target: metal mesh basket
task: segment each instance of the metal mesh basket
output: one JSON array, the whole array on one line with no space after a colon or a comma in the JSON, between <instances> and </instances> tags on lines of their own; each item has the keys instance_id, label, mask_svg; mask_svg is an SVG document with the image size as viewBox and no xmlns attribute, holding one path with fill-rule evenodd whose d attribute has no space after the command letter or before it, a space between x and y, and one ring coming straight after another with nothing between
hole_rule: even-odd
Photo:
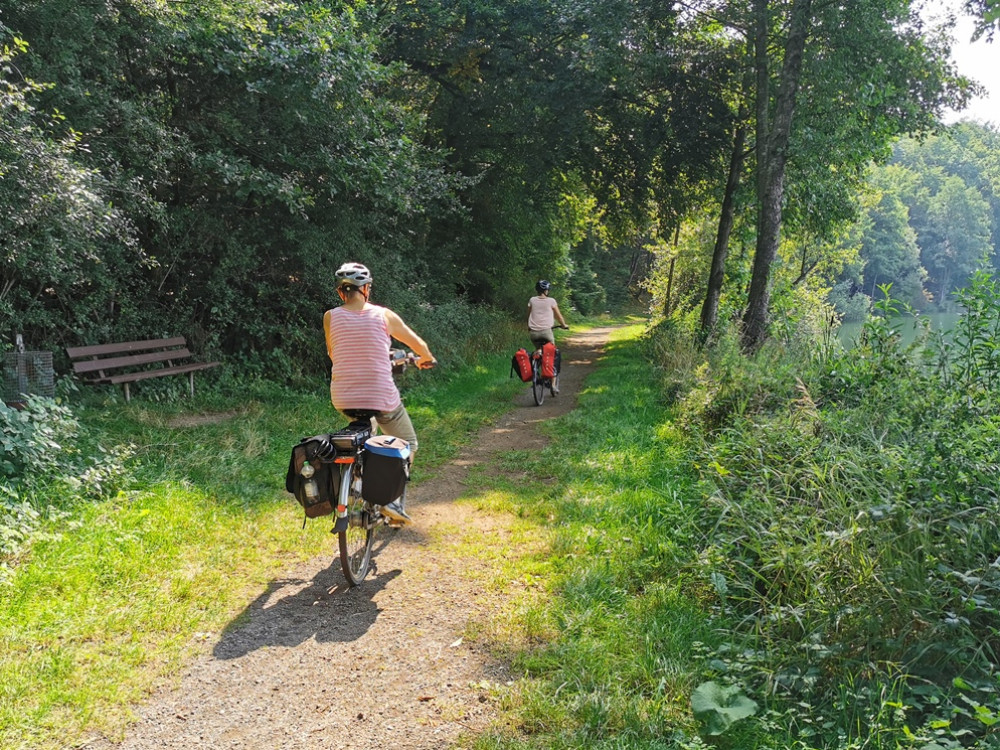
<instances>
[{"instance_id":1,"label":"metal mesh basket","mask_svg":"<svg viewBox=\"0 0 1000 750\"><path fill-rule=\"evenodd\" d=\"M19 352L15 351L3 353L2 400L8 404L24 402L28 395L36 395L50 397L54 397L54 375L51 352L43 351L29 351Z\"/></svg>"}]
</instances>

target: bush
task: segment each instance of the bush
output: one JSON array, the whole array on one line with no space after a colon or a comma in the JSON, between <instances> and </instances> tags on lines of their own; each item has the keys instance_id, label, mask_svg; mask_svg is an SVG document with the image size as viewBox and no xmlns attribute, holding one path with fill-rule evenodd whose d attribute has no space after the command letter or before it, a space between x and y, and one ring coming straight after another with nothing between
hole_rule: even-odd
<instances>
[{"instance_id":1,"label":"bush","mask_svg":"<svg viewBox=\"0 0 1000 750\"><path fill-rule=\"evenodd\" d=\"M30 396L23 410L16 410L0 403L0 447L4 448L0 459L0 469L10 480L23 480L61 473L60 462L74 451L73 442L78 435L79 425L70 408L47 398Z\"/></svg>"},{"instance_id":2,"label":"bush","mask_svg":"<svg viewBox=\"0 0 1000 750\"><path fill-rule=\"evenodd\" d=\"M805 347L793 350L790 343L767 342L752 358L745 357L741 348L738 325L734 323L719 328L709 345L701 346L696 343L694 329L677 325L673 318L660 323L647 334L649 355L663 370L663 388L671 401L679 401L681 420L687 427L712 433L731 423L734 419L779 410L798 395L798 376L804 363L813 360L814 352Z\"/></svg>"},{"instance_id":3,"label":"bush","mask_svg":"<svg viewBox=\"0 0 1000 750\"><path fill-rule=\"evenodd\" d=\"M0 557L10 556L27 544L46 519L63 516L75 502L100 499L114 494L127 478L127 466L134 450L132 446L119 446L109 450L85 440L79 423L70 407L48 398L29 396L24 409L19 411L0 403L0 473Z\"/></svg>"},{"instance_id":4,"label":"bush","mask_svg":"<svg viewBox=\"0 0 1000 750\"><path fill-rule=\"evenodd\" d=\"M750 358L743 357L727 333L703 356L681 401L702 478L712 486L701 522L706 541L693 574L718 596L718 606L742 626L734 638L752 644L738 651L761 694L775 697L771 709L783 713L799 738L815 735L808 746L853 747L851 738L894 737L902 742L905 724L942 747L983 747L1000 713L998 689L1000 560L1000 395L1000 283L983 272L961 296L965 314L951 335L926 335L905 347L894 319L901 305L887 298L866 325L857 348L849 352L815 346L816 356L771 347ZM818 729L820 715L829 720L825 732Z\"/></svg>"}]
</instances>

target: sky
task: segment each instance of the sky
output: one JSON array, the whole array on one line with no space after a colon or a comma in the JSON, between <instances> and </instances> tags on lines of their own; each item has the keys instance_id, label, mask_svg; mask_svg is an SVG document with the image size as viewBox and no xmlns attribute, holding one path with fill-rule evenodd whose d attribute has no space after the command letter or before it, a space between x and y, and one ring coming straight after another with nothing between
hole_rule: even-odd
<instances>
[{"instance_id":1,"label":"sky","mask_svg":"<svg viewBox=\"0 0 1000 750\"><path fill-rule=\"evenodd\" d=\"M971 101L965 110L950 113L944 120L949 123L962 119L972 119L1000 126L1000 82L997 75L998 61L1000 61L1000 36L991 44L982 39L976 42L971 42L973 23L971 19L959 13L957 23L953 32L955 41L952 52L952 56L960 73L974 80L987 89L986 94ZM927 0L927 7L924 13L925 18L929 18L942 11L953 10L957 11L962 4L962 0Z\"/></svg>"}]
</instances>

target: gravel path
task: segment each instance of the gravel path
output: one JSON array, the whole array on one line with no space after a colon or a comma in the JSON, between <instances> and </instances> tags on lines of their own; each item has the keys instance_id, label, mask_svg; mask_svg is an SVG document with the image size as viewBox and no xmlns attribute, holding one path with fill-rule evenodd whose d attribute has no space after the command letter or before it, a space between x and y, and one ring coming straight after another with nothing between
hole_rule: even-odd
<instances>
[{"instance_id":1,"label":"gravel path","mask_svg":"<svg viewBox=\"0 0 1000 750\"><path fill-rule=\"evenodd\" d=\"M477 513L469 504L452 502L470 491L465 479L470 467L484 464L494 472L493 459L509 450L538 448L546 442L534 425L570 410L611 329L600 329L572 335L562 342L561 394L536 408L527 385L515 400L515 408L427 481L411 488L408 505L414 524L383 536L375 555L376 571L360 587L348 589L335 556L336 542L331 536L330 554L288 571L286 577L273 581L246 609L244 618L226 630L205 654L190 664L171 688L162 690L137 709L138 719L120 743L96 737L85 747L106 750L190 749L204 748L364 750L384 747L411 750L450 748L460 737L485 730L496 713L487 685L510 680L504 665L496 662L483 648L464 641L463 634L470 623L482 623L505 606L503 594L484 592L475 579L489 562L464 551L454 530L470 530L490 535L501 545L508 534L503 515Z\"/></svg>"}]
</instances>

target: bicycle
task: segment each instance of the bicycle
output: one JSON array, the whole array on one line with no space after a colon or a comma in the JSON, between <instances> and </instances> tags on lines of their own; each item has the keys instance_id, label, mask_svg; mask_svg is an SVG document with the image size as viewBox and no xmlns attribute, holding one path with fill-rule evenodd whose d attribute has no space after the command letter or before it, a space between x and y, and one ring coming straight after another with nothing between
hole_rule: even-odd
<instances>
[{"instance_id":1,"label":"bicycle","mask_svg":"<svg viewBox=\"0 0 1000 750\"><path fill-rule=\"evenodd\" d=\"M322 463L334 467L338 484L335 524L331 532L338 535L339 557L344 574L350 586L360 585L370 572L372 553L379 529L392 524L390 518L381 512L382 504L364 498L364 470L370 455L368 441L375 434L371 423L378 410L351 409L343 411L351 420L348 426L329 434L328 440L311 455ZM400 350L390 350L394 374L405 370L407 366L415 363L414 354ZM408 464L402 487L402 494L395 498L403 505L407 494ZM308 478L315 470L307 463L302 466L310 466ZM408 461L408 452L399 460Z\"/></svg>"},{"instance_id":2,"label":"bicycle","mask_svg":"<svg viewBox=\"0 0 1000 750\"><path fill-rule=\"evenodd\" d=\"M557 349L555 372L554 376L550 378L544 377L542 367L542 347L538 346L531 356L532 366L532 391L535 403L538 407L544 403L546 389L555 397L559 391L560 360ZM561 326L566 330L569 326Z\"/></svg>"},{"instance_id":3,"label":"bicycle","mask_svg":"<svg viewBox=\"0 0 1000 750\"><path fill-rule=\"evenodd\" d=\"M367 501L363 498L363 473L367 451L365 444L372 435L371 420L377 411L361 410L352 410L347 414L354 420L346 427L330 435L336 452L331 462L339 465L339 489L336 510L337 519L332 532L338 535L339 558L345 577L351 586L358 586L369 572L374 541L379 527L389 524L389 519L381 513L381 506Z\"/></svg>"}]
</instances>

